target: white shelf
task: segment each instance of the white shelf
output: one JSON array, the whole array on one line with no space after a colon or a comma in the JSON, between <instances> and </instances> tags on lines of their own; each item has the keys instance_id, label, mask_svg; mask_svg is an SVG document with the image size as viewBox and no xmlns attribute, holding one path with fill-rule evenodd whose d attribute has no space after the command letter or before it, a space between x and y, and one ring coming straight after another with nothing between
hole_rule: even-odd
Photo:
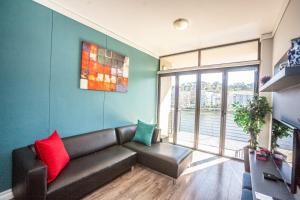
<instances>
[{"instance_id":1,"label":"white shelf","mask_svg":"<svg viewBox=\"0 0 300 200\"><path fill-rule=\"evenodd\" d=\"M260 88L260 92L275 92L292 87L297 85L300 84L300 66L296 66L298 67L287 67L283 69L276 74L266 83Z\"/></svg>"}]
</instances>

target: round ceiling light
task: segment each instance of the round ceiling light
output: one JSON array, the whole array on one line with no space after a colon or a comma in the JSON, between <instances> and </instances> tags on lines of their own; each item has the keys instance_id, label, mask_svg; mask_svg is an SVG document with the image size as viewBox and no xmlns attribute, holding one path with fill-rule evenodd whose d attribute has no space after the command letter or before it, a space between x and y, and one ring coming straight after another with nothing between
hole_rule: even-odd
<instances>
[{"instance_id":1,"label":"round ceiling light","mask_svg":"<svg viewBox=\"0 0 300 200\"><path fill-rule=\"evenodd\" d=\"M176 19L173 23L174 28L178 30L183 30L187 29L188 25L189 25L189 21L188 20L183 18L178 18L180 19Z\"/></svg>"}]
</instances>

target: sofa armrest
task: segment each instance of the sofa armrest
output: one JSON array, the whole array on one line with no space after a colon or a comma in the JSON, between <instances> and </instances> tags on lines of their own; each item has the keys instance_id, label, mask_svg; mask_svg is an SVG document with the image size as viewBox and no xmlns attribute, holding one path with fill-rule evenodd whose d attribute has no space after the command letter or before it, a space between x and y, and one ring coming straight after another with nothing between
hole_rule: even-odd
<instances>
[{"instance_id":1,"label":"sofa armrest","mask_svg":"<svg viewBox=\"0 0 300 200\"><path fill-rule=\"evenodd\" d=\"M155 143L159 143L160 141L161 133L161 129L159 128L155 128L154 131L152 139L152 140L153 145Z\"/></svg>"},{"instance_id":2,"label":"sofa armrest","mask_svg":"<svg viewBox=\"0 0 300 200\"><path fill-rule=\"evenodd\" d=\"M13 192L15 199L31 199L35 200L42 199L46 199L47 187L47 167L41 160L37 159L35 153L28 147L24 147L12 151L12 165L13 163L12 170L13 168L12 175L12 182Z\"/></svg>"}]
</instances>

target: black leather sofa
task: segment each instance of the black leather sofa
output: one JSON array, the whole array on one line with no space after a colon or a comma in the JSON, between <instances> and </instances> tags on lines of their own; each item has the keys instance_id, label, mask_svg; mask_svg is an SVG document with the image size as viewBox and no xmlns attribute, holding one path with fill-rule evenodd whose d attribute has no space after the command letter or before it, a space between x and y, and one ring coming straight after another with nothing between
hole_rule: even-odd
<instances>
[{"instance_id":1,"label":"black leather sofa","mask_svg":"<svg viewBox=\"0 0 300 200\"><path fill-rule=\"evenodd\" d=\"M191 150L175 145L163 143L159 143L159 129L155 129L152 140L152 146L148 147L134 142L130 142L135 133L136 125L132 125L113 129L107 129L69 137L63 138L64 145L70 157L70 162L53 182L47 185L47 167L42 161L37 158L33 145L17 149L12 152L13 165L12 178L12 188L15 199L79 199L122 174L132 168L137 161L149 167L172 177L176 179L189 163L191 159Z\"/></svg>"}]
</instances>

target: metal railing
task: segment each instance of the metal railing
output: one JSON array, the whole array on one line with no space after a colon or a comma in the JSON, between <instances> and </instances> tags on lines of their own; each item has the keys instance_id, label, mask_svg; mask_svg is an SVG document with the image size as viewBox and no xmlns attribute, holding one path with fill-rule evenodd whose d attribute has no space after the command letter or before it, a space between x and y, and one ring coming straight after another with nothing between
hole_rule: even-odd
<instances>
[{"instance_id":1,"label":"metal railing","mask_svg":"<svg viewBox=\"0 0 300 200\"><path fill-rule=\"evenodd\" d=\"M221 116L220 112L200 112L200 134L211 136L219 137L220 135L220 122ZM237 127L233 119L233 115L229 112L226 117L226 139L236 140L237 141L248 142L249 138L248 139L248 135L245 134L241 128ZM179 110L178 113L178 131L194 133L195 111L191 109L187 110Z\"/></svg>"}]
</instances>

